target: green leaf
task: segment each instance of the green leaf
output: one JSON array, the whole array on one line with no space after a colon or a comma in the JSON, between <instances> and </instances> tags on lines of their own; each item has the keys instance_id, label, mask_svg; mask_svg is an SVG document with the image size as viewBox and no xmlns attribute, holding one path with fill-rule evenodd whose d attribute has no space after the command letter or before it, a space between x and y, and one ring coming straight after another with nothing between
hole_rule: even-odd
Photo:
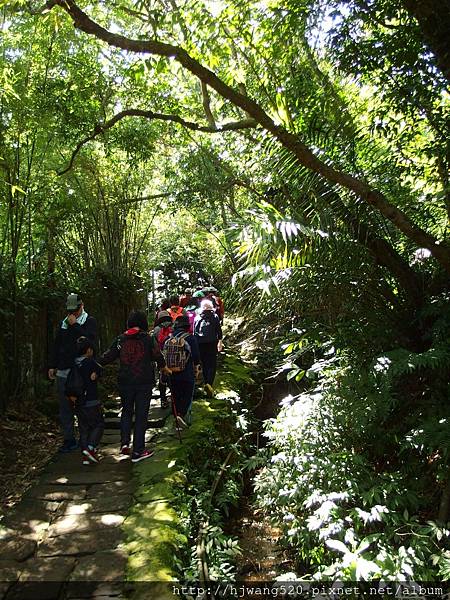
<instances>
[{"instance_id":1,"label":"green leaf","mask_svg":"<svg viewBox=\"0 0 450 600\"><path fill-rule=\"evenodd\" d=\"M325 542L328 547L344 554L348 554L350 552L343 542L335 539L327 539Z\"/></svg>"}]
</instances>

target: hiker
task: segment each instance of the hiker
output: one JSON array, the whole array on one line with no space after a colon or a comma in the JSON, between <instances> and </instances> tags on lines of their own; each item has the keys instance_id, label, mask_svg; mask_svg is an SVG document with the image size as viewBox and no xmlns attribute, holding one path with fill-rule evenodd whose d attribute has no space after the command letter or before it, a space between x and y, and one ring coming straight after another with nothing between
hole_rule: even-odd
<instances>
[{"instance_id":1,"label":"hiker","mask_svg":"<svg viewBox=\"0 0 450 600\"><path fill-rule=\"evenodd\" d=\"M169 384L171 392L174 416L177 422L177 427L188 427L187 420L187 415L190 410L193 398L195 383L195 378L199 368L200 362L200 358L198 346L196 338L189 331L189 320L186 315L182 315L175 320L173 333L166 341L164 347L164 354L166 358L167 365L171 372L169 379Z\"/></svg>"},{"instance_id":2,"label":"hiker","mask_svg":"<svg viewBox=\"0 0 450 600\"><path fill-rule=\"evenodd\" d=\"M162 352L166 339L173 333L173 321L168 311L163 310L158 313L158 318L153 333L158 343L160 349ZM159 375L159 384L158 384L161 402L161 408L166 409L169 405L167 397L167 391L168 379L166 375L160 372Z\"/></svg>"},{"instance_id":3,"label":"hiker","mask_svg":"<svg viewBox=\"0 0 450 600\"><path fill-rule=\"evenodd\" d=\"M196 302L198 309L202 300L205 296L205 293L201 290L196 290L193 295L192 297L192 301L195 302Z\"/></svg>"},{"instance_id":4,"label":"hiker","mask_svg":"<svg viewBox=\"0 0 450 600\"><path fill-rule=\"evenodd\" d=\"M180 306L180 302L178 296L175 295L170 297L169 302L170 300L170 306L168 309L168 311L174 323L179 316L183 315L185 311L184 310L182 306Z\"/></svg>"},{"instance_id":5,"label":"hiker","mask_svg":"<svg viewBox=\"0 0 450 600\"><path fill-rule=\"evenodd\" d=\"M74 368L79 370L82 380L82 393L71 399L73 403L73 408L77 418L80 437L80 444L82 455L82 464L87 465L100 462L97 449L102 437L104 429L104 421L101 404L98 398L97 385L97 379L101 376L102 368L93 358L95 349L93 343L87 337L80 337L77 343L77 355ZM69 382L71 378L69 373L66 388L67 393Z\"/></svg>"},{"instance_id":6,"label":"hiker","mask_svg":"<svg viewBox=\"0 0 450 600\"><path fill-rule=\"evenodd\" d=\"M221 325L223 324L224 316L224 303L221 297L220 297L217 289L213 287L210 288L211 292L211 298L215 301L216 305L216 312L219 318Z\"/></svg>"},{"instance_id":7,"label":"hiker","mask_svg":"<svg viewBox=\"0 0 450 600\"><path fill-rule=\"evenodd\" d=\"M179 303L182 308L186 308L190 302L192 298L192 292L190 289L186 289L182 295L180 296Z\"/></svg>"},{"instance_id":8,"label":"hiker","mask_svg":"<svg viewBox=\"0 0 450 600\"><path fill-rule=\"evenodd\" d=\"M59 405L59 413L62 432L64 441L58 452L66 453L76 450L79 446L75 437L74 418L74 413L65 393L65 386L67 377L77 355L77 340L81 337L85 337L90 340L95 348L97 335L97 321L85 311L83 301L77 293L70 293L66 300L67 315L62 321L58 329L50 355L48 377L52 380L56 380Z\"/></svg>"},{"instance_id":9,"label":"hiker","mask_svg":"<svg viewBox=\"0 0 450 600\"><path fill-rule=\"evenodd\" d=\"M200 303L198 298L191 298L189 304L185 308L185 313L189 320L189 333L193 334L194 328L194 323L198 308Z\"/></svg>"},{"instance_id":10,"label":"hiker","mask_svg":"<svg viewBox=\"0 0 450 600\"><path fill-rule=\"evenodd\" d=\"M145 433L148 422L148 415L153 387L155 386L154 362L156 362L161 371L166 374L170 374L155 337L148 332L148 323L146 315L143 311L133 311L128 317L127 330L113 341L110 347L98 360L101 365L112 363L118 358L120 362L118 377L118 385L122 404L121 427L121 454L127 456L131 455L131 461L135 463L151 457L154 452L145 448ZM130 447L133 413L135 417L132 452Z\"/></svg>"},{"instance_id":11,"label":"hiker","mask_svg":"<svg viewBox=\"0 0 450 600\"><path fill-rule=\"evenodd\" d=\"M160 307L156 310L153 327L156 327L158 319L158 316L161 311L167 311L170 307L170 302L168 298L166 298L162 300Z\"/></svg>"},{"instance_id":12,"label":"hiker","mask_svg":"<svg viewBox=\"0 0 450 600\"><path fill-rule=\"evenodd\" d=\"M213 309L216 314L217 314L218 309L218 305L216 299L211 290L213 289L210 287L204 287L202 291L204 295L203 299L208 301L213 305Z\"/></svg>"},{"instance_id":13,"label":"hiker","mask_svg":"<svg viewBox=\"0 0 450 600\"><path fill-rule=\"evenodd\" d=\"M213 386L217 368L217 355L222 338L222 331L219 318L215 312L212 302L208 299L203 299L194 322L194 334L198 341L204 381L206 392L209 397L213 397L214 393Z\"/></svg>"}]
</instances>

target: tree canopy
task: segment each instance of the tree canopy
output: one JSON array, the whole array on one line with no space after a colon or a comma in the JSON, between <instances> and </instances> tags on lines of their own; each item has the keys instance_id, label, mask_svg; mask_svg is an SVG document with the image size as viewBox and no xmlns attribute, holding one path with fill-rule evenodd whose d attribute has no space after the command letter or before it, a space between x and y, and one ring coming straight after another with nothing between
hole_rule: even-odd
<instances>
[{"instance_id":1,"label":"tree canopy","mask_svg":"<svg viewBox=\"0 0 450 600\"><path fill-rule=\"evenodd\" d=\"M158 301L166 290L181 291L190 281L219 285L231 309L245 314L273 352L271 369L288 375L291 385L310 386L323 400L310 399L310 420L324 416L329 456L345 456L335 484L340 487L362 451L361 488L366 493L363 471L388 472L386 454L404 452L396 467L410 486L413 476L407 467L408 457L421 473L423 488L432 481L436 486L435 510L445 522L449 511L448 438L441 421L448 424L449 242L450 196L449 88L450 72L450 0L47 0L0 2L3 35L0 41L0 191L0 321L9 325L0 349L0 364L7 366L0 388L8 398L43 386L41 373L48 349L26 344L34 315L45 309L45 319L33 328L35 338L48 340L57 317L59 302L68 288L86 290L103 316L104 343L130 307ZM320 440L313 438L281 440L273 423L272 438L279 451L320 454ZM334 446L335 428L343 427L349 441L345 449ZM270 474L260 482L268 505L273 501ZM406 510L424 511L423 489ZM384 446L376 440L382 425L388 429ZM281 473L288 483L299 474L287 469ZM304 475L304 486L324 484ZM431 442L431 431L440 431L438 443ZM407 397L410 415L398 404ZM302 553L310 542L296 539ZM32 368L22 367L31 355Z\"/></svg>"}]
</instances>

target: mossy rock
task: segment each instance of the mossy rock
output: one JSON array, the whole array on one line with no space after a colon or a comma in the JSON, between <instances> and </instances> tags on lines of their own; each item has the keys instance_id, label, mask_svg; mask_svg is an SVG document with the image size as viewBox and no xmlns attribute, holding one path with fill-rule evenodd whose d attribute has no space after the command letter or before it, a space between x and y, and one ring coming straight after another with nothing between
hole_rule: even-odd
<instances>
[{"instance_id":1,"label":"mossy rock","mask_svg":"<svg viewBox=\"0 0 450 600\"><path fill-rule=\"evenodd\" d=\"M147 489L139 490L135 495L137 502L142 503L148 503L163 500L168 500L173 498L173 491L172 493L173 486L172 481L162 478L160 481L149 486Z\"/></svg>"},{"instance_id":2,"label":"mossy rock","mask_svg":"<svg viewBox=\"0 0 450 600\"><path fill-rule=\"evenodd\" d=\"M133 508L131 513L126 519L123 525L124 532L128 539L124 544L129 556L127 573L130 581L172 581L174 577L175 564L174 557L180 546L186 545L188 540L180 531L178 515L167 500L158 500L153 502L136 504Z\"/></svg>"}]
</instances>

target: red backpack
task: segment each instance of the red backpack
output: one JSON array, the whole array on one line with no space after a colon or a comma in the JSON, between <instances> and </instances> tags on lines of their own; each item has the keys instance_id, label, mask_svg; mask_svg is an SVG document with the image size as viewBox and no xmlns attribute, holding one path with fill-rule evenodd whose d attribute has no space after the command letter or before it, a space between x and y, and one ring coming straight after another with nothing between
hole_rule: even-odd
<instances>
[{"instance_id":1,"label":"red backpack","mask_svg":"<svg viewBox=\"0 0 450 600\"><path fill-rule=\"evenodd\" d=\"M157 339L160 349L162 350L167 339L172 333L172 327L173 326L169 325L165 327L161 327L160 330L157 335Z\"/></svg>"}]
</instances>

